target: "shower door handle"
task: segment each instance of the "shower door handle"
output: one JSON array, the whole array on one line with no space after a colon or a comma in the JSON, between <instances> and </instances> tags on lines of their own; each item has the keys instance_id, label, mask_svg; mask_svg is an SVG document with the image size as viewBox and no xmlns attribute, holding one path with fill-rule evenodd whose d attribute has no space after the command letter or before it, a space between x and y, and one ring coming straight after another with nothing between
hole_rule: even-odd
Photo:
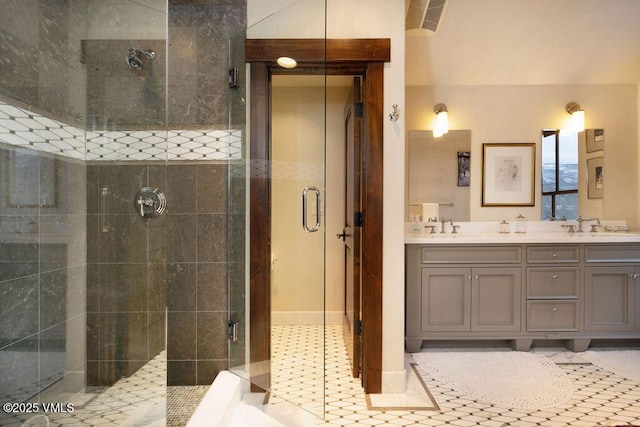
<instances>
[{"instance_id":1,"label":"shower door handle","mask_svg":"<svg viewBox=\"0 0 640 427\"><path fill-rule=\"evenodd\" d=\"M320 193L319 189L313 186L305 187L302 193L302 226L305 232L309 233L318 231L320 227ZM313 227L309 227L307 221L308 192L314 192L316 197L316 222Z\"/></svg>"}]
</instances>

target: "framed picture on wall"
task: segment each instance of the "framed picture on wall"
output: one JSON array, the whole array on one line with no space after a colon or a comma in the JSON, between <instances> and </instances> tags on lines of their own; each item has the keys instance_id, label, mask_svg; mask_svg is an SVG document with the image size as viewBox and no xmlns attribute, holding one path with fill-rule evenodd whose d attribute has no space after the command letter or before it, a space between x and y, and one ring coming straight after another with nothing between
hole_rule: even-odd
<instances>
[{"instance_id":1,"label":"framed picture on wall","mask_svg":"<svg viewBox=\"0 0 640 427\"><path fill-rule=\"evenodd\" d=\"M585 129L586 148L586 152L589 153L598 151L602 151L604 147L604 129Z\"/></svg>"},{"instance_id":2,"label":"framed picture on wall","mask_svg":"<svg viewBox=\"0 0 640 427\"><path fill-rule=\"evenodd\" d=\"M465 187L470 186L470 152L457 152L458 166L458 187Z\"/></svg>"},{"instance_id":3,"label":"framed picture on wall","mask_svg":"<svg viewBox=\"0 0 640 427\"><path fill-rule=\"evenodd\" d=\"M535 206L535 143L505 143L501 144L485 143L483 147L482 196L482 206L493 206L497 207L504 206Z\"/></svg>"},{"instance_id":4,"label":"framed picture on wall","mask_svg":"<svg viewBox=\"0 0 640 427\"><path fill-rule=\"evenodd\" d=\"M603 168L603 157L587 158L588 190L588 199L602 199L603 197L604 184L603 179L604 179Z\"/></svg>"}]
</instances>

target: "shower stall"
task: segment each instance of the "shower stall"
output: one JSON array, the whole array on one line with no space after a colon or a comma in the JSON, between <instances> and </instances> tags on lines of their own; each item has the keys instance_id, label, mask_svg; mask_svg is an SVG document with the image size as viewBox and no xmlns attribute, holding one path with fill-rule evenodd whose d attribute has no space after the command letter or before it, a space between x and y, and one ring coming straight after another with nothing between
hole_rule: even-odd
<instances>
[{"instance_id":1,"label":"shower stall","mask_svg":"<svg viewBox=\"0 0 640 427\"><path fill-rule=\"evenodd\" d=\"M313 79L300 82L281 76L272 95L277 112L247 118L250 104L260 97L245 61L245 40L291 37L326 40L326 0L295 0L277 7L261 1L227 0L2 0L0 12L0 401L13 404L0 412L0 425L83 423L88 424L183 425L220 370L231 370L257 391L271 391L269 403L292 402L319 417L324 415L328 377L326 363L342 350L343 268L328 248L345 249L334 235L342 230L342 200L331 193L344 172L344 161L334 162L326 150L342 151L344 87L328 89L323 61L312 65ZM247 121L264 120L275 155L272 159L250 151L250 136ZM273 193L275 212L268 222L257 223L270 208L250 195ZM288 109L306 110L311 115L287 124ZM299 218L306 214L294 233L287 218ZM286 267L297 266L295 276ZM261 251L251 251L257 241Z\"/></svg>"},{"instance_id":2,"label":"shower stall","mask_svg":"<svg viewBox=\"0 0 640 427\"><path fill-rule=\"evenodd\" d=\"M239 327L233 340L228 339L229 322L244 322L246 171L245 134L245 84L231 85L229 75L244 76L245 2L141 0L5 0L0 7L0 401L13 404L0 411L0 425L101 421L113 424L183 425L185 415L172 410L171 398L183 386L210 385L220 370L245 363L245 331Z\"/></svg>"}]
</instances>

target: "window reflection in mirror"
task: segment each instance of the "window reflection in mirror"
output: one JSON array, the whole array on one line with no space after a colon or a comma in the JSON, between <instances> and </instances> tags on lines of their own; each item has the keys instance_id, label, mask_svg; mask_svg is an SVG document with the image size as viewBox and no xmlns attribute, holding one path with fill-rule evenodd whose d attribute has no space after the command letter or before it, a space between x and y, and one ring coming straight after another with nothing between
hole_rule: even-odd
<instances>
[{"instance_id":1,"label":"window reflection in mirror","mask_svg":"<svg viewBox=\"0 0 640 427\"><path fill-rule=\"evenodd\" d=\"M543 129L542 134L542 220L559 219L576 219L578 215L578 137L576 133L565 134L556 129Z\"/></svg>"}]
</instances>

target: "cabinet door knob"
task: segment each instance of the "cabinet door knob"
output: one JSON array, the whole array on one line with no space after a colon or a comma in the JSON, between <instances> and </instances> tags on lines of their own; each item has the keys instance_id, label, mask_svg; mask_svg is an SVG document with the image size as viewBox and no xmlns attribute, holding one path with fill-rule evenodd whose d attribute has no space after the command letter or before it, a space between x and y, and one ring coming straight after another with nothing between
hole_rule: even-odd
<instances>
[{"instance_id":1,"label":"cabinet door knob","mask_svg":"<svg viewBox=\"0 0 640 427\"><path fill-rule=\"evenodd\" d=\"M479 275L475 275L475 280L479 280Z\"/></svg>"},{"instance_id":2,"label":"cabinet door knob","mask_svg":"<svg viewBox=\"0 0 640 427\"><path fill-rule=\"evenodd\" d=\"M553 274L552 277L553 279L557 279L558 278L558 274Z\"/></svg>"},{"instance_id":3,"label":"cabinet door knob","mask_svg":"<svg viewBox=\"0 0 640 427\"><path fill-rule=\"evenodd\" d=\"M554 258L557 258L558 257L558 253L552 253L552 255L550 255Z\"/></svg>"},{"instance_id":4,"label":"cabinet door knob","mask_svg":"<svg viewBox=\"0 0 640 427\"><path fill-rule=\"evenodd\" d=\"M633 279L637 279L638 278L638 274L636 273L635 272L632 276Z\"/></svg>"},{"instance_id":5,"label":"cabinet door knob","mask_svg":"<svg viewBox=\"0 0 640 427\"><path fill-rule=\"evenodd\" d=\"M468 280L472 280L472 276L470 274L468 277Z\"/></svg>"},{"instance_id":6,"label":"cabinet door knob","mask_svg":"<svg viewBox=\"0 0 640 427\"><path fill-rule=\"evenodd\" d=\"M556 307L554 307L550 310L553 312L557 312L558 310L558 308Z\"/></svg>"}]
</instances>

